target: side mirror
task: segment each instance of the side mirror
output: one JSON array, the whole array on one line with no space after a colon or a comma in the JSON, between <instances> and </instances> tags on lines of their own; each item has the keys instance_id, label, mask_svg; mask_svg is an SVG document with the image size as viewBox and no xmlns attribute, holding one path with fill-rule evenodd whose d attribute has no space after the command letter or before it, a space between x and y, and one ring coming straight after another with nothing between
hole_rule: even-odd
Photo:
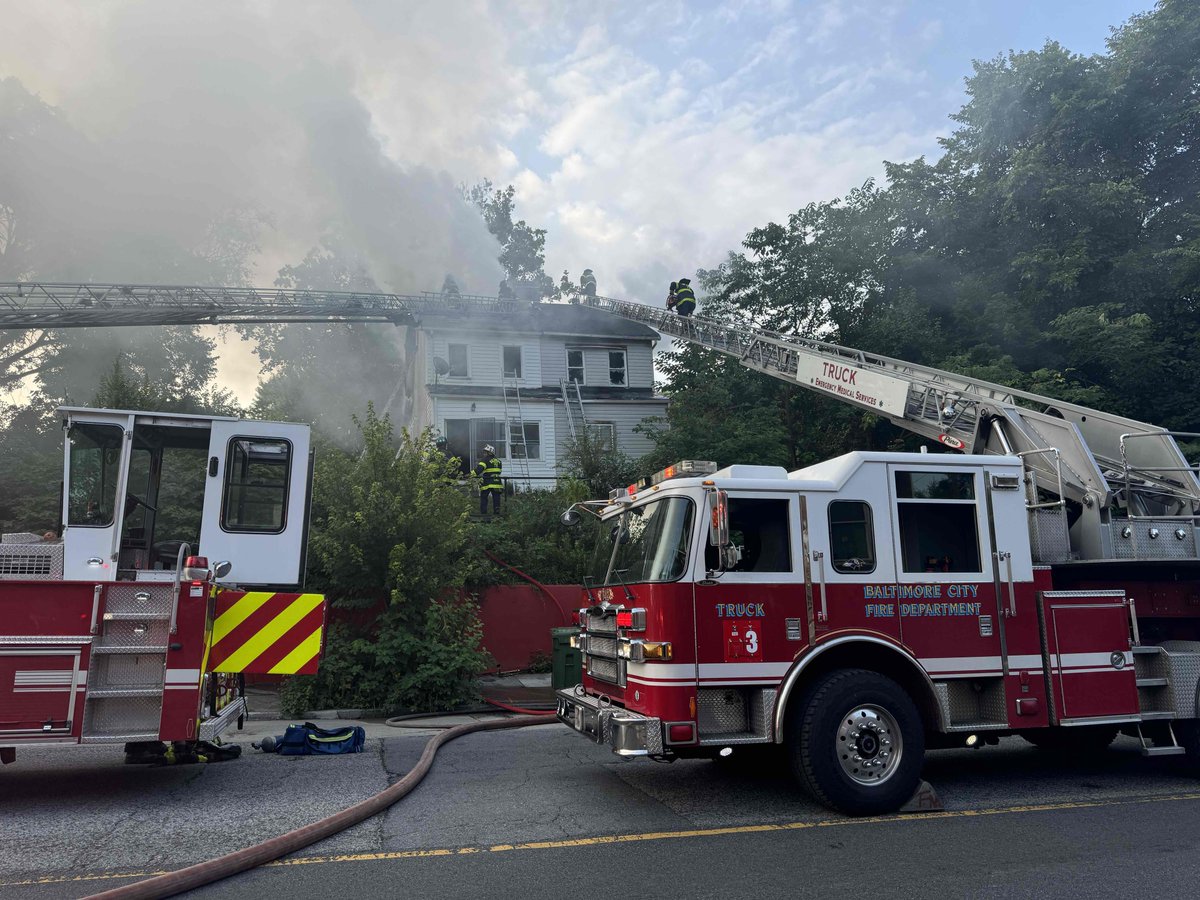
<instances>
[{"instance_id":1,"label":"side mirror","mask_svg":"<svg viewBox=\"0 0 1200 900\"><path fill-rule=\"evenodd\" d=\"M213 574L215 579L220 579L229 574L233 566L231 561L225 560L216 563L213 567Z\"/></svg>"},{"instance_id":2,"label":"side mirror","mask_svg":"<svg viewBox=\"0 0 1200 900\"><path fill-rule=\"evenodd\" d=\"M561 524L565 527L573 527L579 524L582 518L579 512L573 507L566 510L560 517Z\"/></svg>"},{"instance_id":3,"label":"side mirror","mask_svg":"<svg viewBox=\"0 0 1200 900\"><path fill-rule=\"evenodd\" d=\"M721 571L735 568L740 561L741 556L739 548L732 543L729 524L729 502L727 492L723 490L713 490L708 493L709 517L709 543L717 549Z\"/></svg>"}]
</instances>

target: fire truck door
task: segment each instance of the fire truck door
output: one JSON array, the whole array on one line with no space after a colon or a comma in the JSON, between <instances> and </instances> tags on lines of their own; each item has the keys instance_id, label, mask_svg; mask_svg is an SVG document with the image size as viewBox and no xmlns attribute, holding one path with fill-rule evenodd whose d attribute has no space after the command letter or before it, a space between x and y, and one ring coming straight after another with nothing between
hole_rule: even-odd
<instances>
[{"instance_id":1,"label":"fire truck door","mask_svg":"<svg viewBox=\"0 0 1200 900\"><path fill-rule=\"evenodd\" d=\"M63 519L64 580L103 581L115 580L118 543L124 517L134 417L130 415L92 413L82 414L73 413L68 416L64 464Z\"/></svg>"},{"instance_id":2,"label":"fire truck door","mask_svg":"<svg viewBox=\"0 0 1200 900\"><path fill-rule=\"evenodd\" d=\"M930 465L888 465L896 580L894 591L902 639L934 679L1001 677L1003 671L1002 628L996 590L984 473L975 467Z\"/></svg>"},{"instance_id":3,"label":"fire truck door","mask_svg":"<svg viewBox=\"0 0 1200 900\"><path fill-rule=\"evenodd\" d=\"M299 585L303 579L302 567L309 492L309 427L301 424L237 421L216 421L212 423L199 552L212 563L226 559L233 564L227 580L238 585Z\"/></svg>"}]
</instances>

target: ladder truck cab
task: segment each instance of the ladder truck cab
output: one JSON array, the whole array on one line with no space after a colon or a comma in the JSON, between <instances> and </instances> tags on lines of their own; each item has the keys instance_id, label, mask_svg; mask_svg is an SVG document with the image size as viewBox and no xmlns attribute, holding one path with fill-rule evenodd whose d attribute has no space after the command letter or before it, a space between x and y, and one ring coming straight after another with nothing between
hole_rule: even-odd
<instances>
[{"instance_id":1,"label":"ladder truck cab","mask_svg":"<svg viewBox=\"0 0 1200 900\"><path fill-rule=\"evenodd\" d=\"M0 760L12 762L17 747L70 744L124 744L130 759L214 752L205 746L245 715L244 678L248 674L315 674L322 647L325 606L323 596L302 592L311 481L310 429L304 424L249 421L225 417L61 407L65 439L59 528L42 534L5 534L0 545Z\"/></svg>"},{"instance_id":2,"label":"ladder truck cab","mask_svg":"<svg viewBox=\"0 0 1200 900\"><path fill-rule=\"evenodd\" d=\"M830 344L692 320L682 323L645 306L597 298L590 303L739 358L746 365L811 390L866 407L952 452L853 452L800 470L684 461L602 500L578 504L564 514L564 524L599 519L597 546L580 613L583 683L557 693L559 720L623 756L659 759L753 754L757 746L782 745L801 784L821 803L854 815L894 811L914 797L926 749L975 746L1015 733L1040 746L1083 752L1106 747L1120 731L1138 738L1146 755L1188 755L1200 762L1200 620L1200 482L1170 432L1146 424Z\"/></svg>"}]
</instances>

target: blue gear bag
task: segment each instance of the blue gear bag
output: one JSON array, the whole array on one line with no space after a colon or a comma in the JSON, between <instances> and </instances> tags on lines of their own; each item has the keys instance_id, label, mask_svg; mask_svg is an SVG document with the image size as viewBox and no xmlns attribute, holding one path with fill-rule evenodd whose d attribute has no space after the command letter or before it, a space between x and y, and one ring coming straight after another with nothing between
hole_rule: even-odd
<instances>
[{"instance_id":1,"label":"blue gear bag","mask_svg":"<svg viewBox=\"0 0 1200 900\"><path fill-rule=\"evenodd\" d=\"M360 726L348 726L343 728L330 730L321 728L311 723L305 723L301 725L289 725L284 735L276 739L275 751L282 755L300 755L356 753L362 752L365 741L365 730Z\"/></svg>"}]
</instances>

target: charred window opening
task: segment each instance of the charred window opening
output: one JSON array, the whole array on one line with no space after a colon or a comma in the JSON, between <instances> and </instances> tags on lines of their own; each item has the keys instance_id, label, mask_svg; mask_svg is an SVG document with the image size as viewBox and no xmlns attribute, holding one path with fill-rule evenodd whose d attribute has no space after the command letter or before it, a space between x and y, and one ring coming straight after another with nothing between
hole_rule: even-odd
<instances>
[{"instance_id":1,"label":"charred window opening","mask_svg":"<svg viewBox=\"0 0 1200 900\"><path fill-rule=\"evenodd\" d=\"M468 344L448 344L449 377L465 378L469 376L469 363Z\"/></svg>"},{"instance_id":2,"label":"charred window opening","mask_svg":"<svg viewBox=\"0 0 1200 900\"><path fill-rule=\"evenodd\" d=\"M618 386L627 386L626 356L625 351L621 351L609 351L608 355L609 363L609 376L610 384Z\"/></svg>"},{"instance_id":3,"label":"charred window opening","mask_svg":"<svg viewBox=\"0 0 1200 900\"><path fill-rule=\"evenodd\" d=\"M580 349L567 349L567 378L569 382L580 384L585 384L584 350Z\"/></svg>"},{"instance_id":4,"label":"charred window opening","mask_svg":"<svg viewBox=\"0 0 1200 900\"><path fill-rule=\"evenodd\" d=\"M504 346L502 349L502 360L503 376L506 378L522 378L522 348L519 346Z\"/></svg>"}]
</instances>

